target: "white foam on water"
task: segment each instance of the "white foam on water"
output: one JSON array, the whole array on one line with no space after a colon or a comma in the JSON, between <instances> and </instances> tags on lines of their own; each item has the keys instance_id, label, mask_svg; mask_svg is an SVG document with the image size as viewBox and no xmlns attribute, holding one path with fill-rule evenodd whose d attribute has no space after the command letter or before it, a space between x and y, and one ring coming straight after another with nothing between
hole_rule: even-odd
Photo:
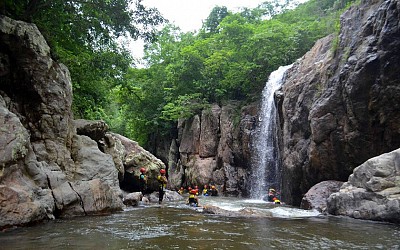
<instances>
[{"instance_id":1,"label":"white foam on water","mask_svg":"<svg viewBox=\"0 0 400 250\"><path fill-rule=\"evenodd\" d=\"M259 204L267 204L267 202L263 200L255 199L248 199L241 201L244 203Z\"/></svg>"},{"instance_id":2,"label":"white foam on water","mask_svg":"<svg viewBox=\"0 0 400 250\"><path fill-rule=\"evenodd\" d=\"M316 210L306 210L294 208L284 207L276 207L272 209L269 210L272 212L272 216L274 217L287 218L298 218L315 217L321 214Z\"/></svg>"}]
</instances>

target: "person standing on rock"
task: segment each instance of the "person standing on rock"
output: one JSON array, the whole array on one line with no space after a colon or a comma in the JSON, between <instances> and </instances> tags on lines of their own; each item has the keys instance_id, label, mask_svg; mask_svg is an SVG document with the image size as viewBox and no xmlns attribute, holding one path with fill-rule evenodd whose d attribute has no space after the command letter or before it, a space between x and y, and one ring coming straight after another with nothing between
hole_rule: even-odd
<instances>
[{"instance_id":1,"label":"person standing on rock","mask_svg":"<svg viewBox=\"0 0 400 250\"><path fill-rule=\"evenodd\" d=\"M166 176L166 171L165 169L161 169L160 171L160 175L157 178L157 179L159 183L159 204L163 203L162 202L165 191L166 186L168 182Z\"/></svg>"},{"instance_id":2,"label":"person standing on rock","mask_svg":"<svg viewBox=\"0 0 400 250\"><path fill-rule=\"evenodd\" d=\"M139 176L139 180L140 190L142 194L143 195L144 195L147 187L147 182L146 169L142 167L141 169L140 167L140 172L141 174Z\"/></svg>"}]
</instances>

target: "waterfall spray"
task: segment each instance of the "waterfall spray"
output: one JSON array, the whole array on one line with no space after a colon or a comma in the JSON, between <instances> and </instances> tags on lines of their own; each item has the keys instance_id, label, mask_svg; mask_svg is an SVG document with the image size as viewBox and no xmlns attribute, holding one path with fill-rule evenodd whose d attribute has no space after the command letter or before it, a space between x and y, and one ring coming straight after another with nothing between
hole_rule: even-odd
<instances>
[{"instance_id":1,"label":"waterfall spray","mask_svg":"<svg viewBox=\"0 0 400 250\"><path fill-rule=\"evenodd\" d=\"M280 161L276 129L276 110L274 102L274 93L281 85L285 73L292 65L278 67L280 68L271 73L262 93L262 99L261 108L259 116L259 126L253 139L253 142L252 169L250 177L250 197L256 199L262 199L262 197L267 195L267 189L270 188L280 189L281 176L280 171Z\"/></svg>"}]
</instances>

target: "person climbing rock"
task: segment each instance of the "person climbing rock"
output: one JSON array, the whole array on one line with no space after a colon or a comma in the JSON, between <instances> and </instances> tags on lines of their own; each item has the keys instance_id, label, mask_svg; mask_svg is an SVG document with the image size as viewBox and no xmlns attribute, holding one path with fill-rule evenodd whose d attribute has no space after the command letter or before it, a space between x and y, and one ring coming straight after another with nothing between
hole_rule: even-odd
<instances>
[{"instance_id":1,"label":"person climbing rock","mask_svg":"<svg viewBox=\"0 0 400 250\"><path fill-rule=\"evenodd\" d=\"M139 176L139 180L140 190L142 194L143 195L144 195L147 187L147 182L146 169L142 167L141 169L140 167L140 172L141 174Z\"/></svg>"},{"instance_id":2,"label":"person climbing rock","mask_svg":"<svg viewBox=\"0 0 400 250\"><path fill-rule=\"evenodd\" d=\"M159 183L159 204L161 204L164 196L166 186L168 182L167 179L166 175L166 171L165 169L161 169L160 171L160 175L157 178L157 179Z\"/></svg>"},{"instance_id":3,"label":"person climbing rock","mask_svg":"<svg viewBox=\"0 0 400 250\"><path fill-rule=\"evenodd\" d=\"M195 190L193 189L192 189L189 194L189 196L187 202L187 203L189 206L198 207L199 205L198 197Z\"/></svg>"}]
</instances>

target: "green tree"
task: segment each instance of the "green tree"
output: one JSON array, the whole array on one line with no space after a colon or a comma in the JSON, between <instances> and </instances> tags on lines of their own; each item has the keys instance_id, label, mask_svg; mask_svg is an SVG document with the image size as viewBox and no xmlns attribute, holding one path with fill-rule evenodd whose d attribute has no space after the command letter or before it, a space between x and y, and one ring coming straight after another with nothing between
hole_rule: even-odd
<instances>
[{"instance_id":1,"label":"green tree","mask_svg":"<svg viewBox=\"0 0 400 250\"><path fill-rule=\"evenodd\" d=\"M155 27L164 21L157 10L152 8L145 8L140 1L126 0L67 0L6 0L1 12L13 18L35 23L44 35L52 48L53 55L67 65L70 69L74 93L73 109L76 117L91 119L100 119L112 116L106 116L107 110L110 106L110 89L124 81L124 76L132 61L129 53L116 40L122 36L129 36L134 39L141 37L149 41L154 39Z\"/></svg>"},{"instance_id":2,"label":"green tree","mask_svg":"<svg viewBox=\"0 0 400 250\"><path fill-rule=\"evenodd\" d=\"M220 23L225 17L229 15L229 13L226 6L221 6L223 7L217 6L215 7L214 7L209 15L205 21L203 25L203 29L207 32L214 34L219 32L219 28L218 27Z\"/></svg>"}]
</instances>

